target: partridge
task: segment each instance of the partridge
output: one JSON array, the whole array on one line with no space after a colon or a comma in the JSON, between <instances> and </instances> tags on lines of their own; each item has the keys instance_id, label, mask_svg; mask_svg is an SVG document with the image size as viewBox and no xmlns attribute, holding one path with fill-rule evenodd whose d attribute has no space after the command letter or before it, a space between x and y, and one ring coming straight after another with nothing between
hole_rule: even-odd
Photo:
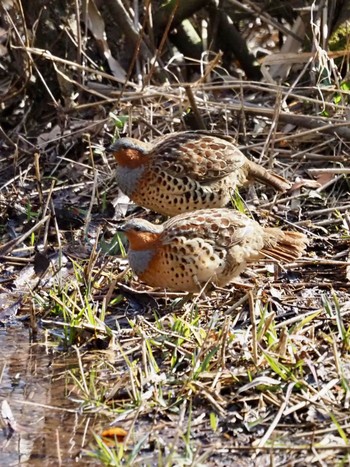
<instances>
[{"instance_id":1,"label":"partridge","mask_svg":"<svg viewBox=\"0 0 350 467\"><path fill-rule=\"evenodd\" d=\"M263 227L256 221L237 211L230 209L207 209L178 215L158 226L143 219L133 218L118 229L124 232L129 242L128 258L130 266L140 279L151 286L181 291L199 291L208 281L223 287L241 273L249 262L265 258L270 258L290 262L301 256L307 242L305 235L297 232L282 230L278 228Z\"/></svg>"},{"instance_id":2,"label":"partridge","mask_svg":"<svg viewBox=\"0 0 350 467\"><path fill-rule=\"evenodd\" d=\"M132 138L122 138L116 141L108 150L112 152L117 162L116 178L120 189L137 204L167 216L173 216L183 212L207 208L217 208L226 206L230 200L233 190L251 181L257 180L284 192L292 186L287 180L280 176L247 159L241 151L236 147L232 138L222 135L200 131L185 131L163 136L150 143L146 143Z\"/></svg>"}]
</instances>

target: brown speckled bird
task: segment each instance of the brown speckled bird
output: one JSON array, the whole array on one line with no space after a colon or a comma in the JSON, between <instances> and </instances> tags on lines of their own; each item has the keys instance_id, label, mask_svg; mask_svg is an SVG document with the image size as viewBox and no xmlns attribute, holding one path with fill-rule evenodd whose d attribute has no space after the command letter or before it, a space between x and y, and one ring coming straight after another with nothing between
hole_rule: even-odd
<instances>
[{"instance_id":1,"label":"brown speckled bird","mask_svg":"<svg viewBox=\"0 0 350 467\"><path fill-rule=\"evenodd\" d=\"M121 190L132 200L139 205L168 216L173 216L183 212L192 211L200 209L224 207L230 200L233 190L251 181L257 180L284 192L292 186L287 180L280 176L247 159L237 147L231 137L202 131L184 131L163 136L150 143L146 143L130 138L122 138L116 141L108 150L113 153L118 164L116 174L117 182Z\"/></svg>"},{"instance_id":2,"label":"brown speckled bird","mask_svg":"<svg viewBox=\"0 0 350 467\"><path fill-rule=\"evenodd\" d=\"M197 291L209 281L222 287L241 273L249 262L263 258L270 258L290 262L301 256L307 242L305 235L297 232L283 231L278 228L262 227L258 222L235 210L222 208L220 209L208 209L177 215L161 225L156 225L142 219L133 219L125 223L119 230L125 233L129 242L128 258L130 266L140 279L151 286L181 291Z\"/></svg>"}]
</instances>

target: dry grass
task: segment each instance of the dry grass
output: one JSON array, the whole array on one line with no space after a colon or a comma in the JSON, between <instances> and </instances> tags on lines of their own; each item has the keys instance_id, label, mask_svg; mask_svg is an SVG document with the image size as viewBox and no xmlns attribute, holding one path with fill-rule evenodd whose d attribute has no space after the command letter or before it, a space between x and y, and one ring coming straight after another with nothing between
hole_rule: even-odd
<instances>
[{"instance_id":1,"label":"dry grass","mask_svg":"<svg viewBox=\"0 0 350 467\"><path fill-rule=\"evenodd\" d=\"M202 64L201 73L190 83L175 79L159 84L151 72L143 85L127 82L120 89L110 88L111 75L99 72L100 86L92 79L84 84L84 91L95 100L78 103L64 125L57 120L50 126L47 113L27 136L25 117L18 131L3 132L0 178L1 260L1 323L28 315L34 333L44 328L59 358L69 355L75 363L65 376L70 397L76 402L77 412L97 414L84 454L98 458L104 465L227 465L228 458L232 465L341 465L349 463L350 298L349 293L349 152L350 132L347 117L348 91L334 75L334 63L318 43L318 53L300 69L291 67L285 80L290 85L234 79L221 66L219 56ZM290 193L279 196L258 186L234 198L235 208L244 209L266 225L290 226L306 233L311 243L303 259L283 267L264 262L251 267L242 279L250 288L229 287L215 290L208 298L201 295L193 297L150 289L135 278L128 269L122 242L105 223L105 218L120 218L137 208L127 204L113 185L114 163L102 149L121 133L148 140L165 133L201 126L234 135L245 154L295 182ZM42 51L29 44L24 47L28 60L34 68L35 56L71 71L71 62ZM111 425L124 429L123 442L112 448L101 441L102 430ZM305 75L311 75L321 55L323 67L313 83L304 84ZM76 69L91 77L99 71L80 64ZM75 89L83 89L78 79L63 75ZM325 69L330 80L329 85L319 85ZM156 215L140 210L149 220Z\"/></svg>"}]
</instances>

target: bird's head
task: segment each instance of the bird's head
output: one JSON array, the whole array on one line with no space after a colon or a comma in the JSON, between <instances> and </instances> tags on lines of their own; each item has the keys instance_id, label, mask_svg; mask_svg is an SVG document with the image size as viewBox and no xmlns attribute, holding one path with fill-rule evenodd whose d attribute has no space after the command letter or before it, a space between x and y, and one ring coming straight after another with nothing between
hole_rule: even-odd
<instances>
[{"instance_id":1,"label":"bird's head","mask_svg":"<svg viewBox=\"0 0 350 467\"><path fill-rule=\"evenodd\" d=\"M156 225L143 219L135 218L128 221L122 225L118 227L118 231L123 232L126 236L129 242L131 249L135 251L142 250L146 250L150 249L155 248L158 243L163 230L161 225Z\"/></svg>"},{"instance_id":2,"label":"bird's head","mask_svg":"<svg viewBox=\"0 0 350 467\"><path fill-rule=\"evenodd\" d=\"M151 148L149 143L145 143L140 141L136 139L125 137L117 140L109 147L107 149L108 152L112 153L116 160L119 165L132 168L136 168L139 167L147 162L147 155Z\"/></svg>"}]
</instances>

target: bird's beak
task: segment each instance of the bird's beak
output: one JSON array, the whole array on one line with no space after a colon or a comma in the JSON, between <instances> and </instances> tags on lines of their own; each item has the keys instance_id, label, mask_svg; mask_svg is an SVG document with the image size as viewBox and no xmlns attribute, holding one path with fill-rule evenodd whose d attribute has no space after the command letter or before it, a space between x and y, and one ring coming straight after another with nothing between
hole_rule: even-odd
<instances>
[{"instance_id":1,"label":"bird's beak","mask_svg":"<svg viewBox=\"0 0 350 467\"><path fill-rule=\"evenodd\" d=\"M124 232L125 230L125 223L122 221L114 221L112 222L107 220L107 224L114 228L117 232Z\"/></svg>"},{"instance_id":2,"label":"bird's beak","mask_svg":"<svg viewBox=\"0 0 350 467\"><path fill-rule=\"evenodd\" d=\"M125 232L125 224L120 224L116 226L116 230L119 232Z\"/></svg>"},{"instance_id":3,"label":"bird's beak","mask_svg":"<svg viewBox=\"0 0 350 467\"><path fill-rule=\"evenodd\" d=\"M105 152L110 153L116 152L115 151L114 144L111 145L105 148Z\"/></svg>"}]
</instances>

